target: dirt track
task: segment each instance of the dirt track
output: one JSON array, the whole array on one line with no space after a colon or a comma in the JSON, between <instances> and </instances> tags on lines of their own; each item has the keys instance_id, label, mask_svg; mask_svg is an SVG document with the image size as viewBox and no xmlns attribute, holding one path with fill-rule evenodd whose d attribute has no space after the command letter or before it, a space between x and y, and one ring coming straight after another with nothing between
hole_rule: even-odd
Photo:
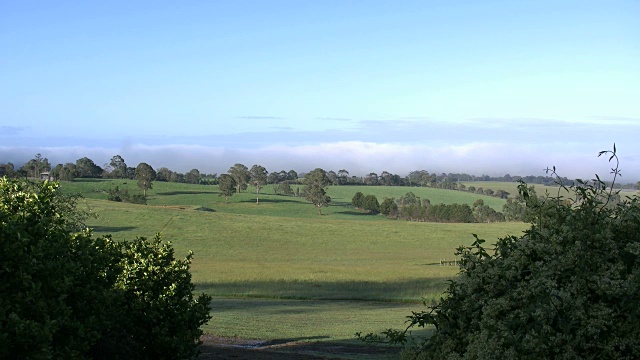
<instances>
[{"instance_id":1,"label":"dirt track","mask_svg":"<svg viewBox=\"0 0 640 360\"><path fill-rule=\"evenodd\" d=\"M383 347L339 344L328 342L313 342L289 341L285 340L279 341L262 342L253 340L245 340L204 335L202 341L200 360L212 360L231 359L235 360L250 359L261 359L274 360L278 359L289 360L310 360L329 359L352 358L359 355L364 358L376 355L389 355L389 358L394 358L394 354L398 354L398 349Z\"/></svg>"}]
</instances>

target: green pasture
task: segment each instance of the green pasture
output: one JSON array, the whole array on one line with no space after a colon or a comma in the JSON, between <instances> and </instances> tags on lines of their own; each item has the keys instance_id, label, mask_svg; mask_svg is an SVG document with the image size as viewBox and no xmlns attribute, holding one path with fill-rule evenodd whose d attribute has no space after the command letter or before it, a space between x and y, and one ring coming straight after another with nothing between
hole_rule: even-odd
<instances>
[{"instance_id":1,"label":"green pasture","mask_svg":"<svg viewBox=\"0 0 640 360\"><path fill-rule=\"evenodd\" d=\"M448 279L457 274L457 267L440 265L440 259L453 259L456 247L473 243L473 232L491 242L508 234L520 234L527 226L520 223L470 224L419 223L387 219L379 215L364 215L347 205L354 192L358 191L379 196L399 196L410 190L419 196L440 194L441 199L462 199L449 194L465 193L443 190L419 193L423 188L355 187L347 186L329 188L335 202L318 217L313 206L300 198L273 195L266 189L259 206L255 204L255 195L248 191L232 197L227 204L218 194L216 186L207 186L155 182L146 206L107 201L103 191L117 183L135 192L135 181L98 181L63 182L63 190L68 193L81 192L86 197L81 203L98 216L87 221L96 235L110 234L117 240L131 239L137 236L151 237L157 232L173 243L177 257L184 257L191 249L195 254L191 270L198 291L213 295L212 319L204 330L212 334L258 339L304 338L310 340L351 341L355 332L373 332L402 327L406 314L423 309L422 300L430 304L439 299Z\"/></svg>"},{"instance_id":2,"label":"green pasture","mask_svg":"<svg viewBox=\"0 0 640 360\"><path fill-rule=\"evenodd\" d=\"M518 194L518 182L505 182L477 181L475 182L460 182L468 188L469 186L480 187L484 189L501 190L507 191L512 198ZM538 195L544 196L547 194L550 196L569 196L570 193L557 186L548 186L540 184L529 184L534 187ZM629 191L624 191L621 193L633 193Z\"/></svg>"},{"instance_id":3,"label":"green pasture","mask_svg":"<svg viewBox=\"0 0 640 360\"><path fill-rule=\"evenodd\" d=\"M260 198L260 208L255 208L256 197L255 188L251 187L239 194L235 194L226 201L220 194L218 187L210 185L197 185L156 181L147 194L148 205L182 206L208 207L218 211L228 213L294 217L306 217L315 216L315 209L302 197L275 195L271 184L261 189ZM494 197L453 190L449 190L421 187L360 186L330 186L327 191L332 200L330 206L323 209L323 213L337 218L352 219L354 215L362 215L350 206L351 200L357 191L367 195L375 195L381 203L385 197L397 199L410 191L422 199L429 199L432 204L472 204L478 199L483 199L485 204L492 207L497 211L501 211L505 200ZM107 199L107 190L117 186L122 189L126 189L131 193L140 193L135 180L87 179L79 179L69 182L62 182L64 190L70 193L79 193L89 199ZM302 192L303 185L292 185L292 189L299 187ZM283 204L288 206L279 206Z\"/></svg>"}]
</instances>

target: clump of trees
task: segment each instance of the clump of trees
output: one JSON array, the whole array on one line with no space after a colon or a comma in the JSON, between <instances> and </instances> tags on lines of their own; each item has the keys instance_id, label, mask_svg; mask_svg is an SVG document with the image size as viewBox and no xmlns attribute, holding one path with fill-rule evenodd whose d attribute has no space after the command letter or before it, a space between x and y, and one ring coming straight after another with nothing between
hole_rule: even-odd
<instances>
[{"instance_id":1,"label":"clump of trees","mask_svg":"<svg viewBox=\"0 0 640 360\"><path fill-rule=\"evenodd\" d=\"M376 214L380 212L380 205L376 196L374 195L365 195L361 192L357 192L352 199L352 205L357 209L363 210L369 212L367 213Z\"/></svg>"},{"instance_id":2,"label":"clump of trees","mask_svg":"<svg viewBox=\"0 0 640 360\"><path fill-rule=\"evenodd\" d=\"M438 204L432 205L428 199L423 200L416 196L413 192L409 192L396 200L392 198L385 198L381 204L374 195L365 195L361 192L357 192L353 197L351 203L357 209L363 210L373 214L380 213L391 218L415 221L444 222L469 223L478 222L495 222L506 221L503 214L484 204L484 200L478 199L471 207L467 204Z\"/></svg>"},{"instance_id":3,"label":"clump of trees","mask_svg":"<svg viewBox=\"0 0 640 360\"><path fill-rule=\"evenodd\" d=\"M519 188L531 226L523 235L502 237L490 249L484 246L485 241L476 236L473 245L458 248L457 255L461 257L460 274L448 284L445 298L427 311L413 313L409 318L409 327L403 331L389 330L380 335L369 334L362 337L367 340L407 343L408 331L415 327L436 326L429 339L415 339L403 354L405 359L491 359L514 358L543 359L553 358L574 359L640 359L640 313L638 306L640 302L640 199L635 196L613 203L616 193L597 177L591 182L578 181L576 186L562 186L572 194L572 198L535 196L524 183ZM613 152L603 152L611 155L610 161L617 160L614 147ZM616 177L619 173L617 164L612 170Z\"/></svg>"},{"instance_id":4,"label":"clump of trees","mask_svg":"<svg viewBox=\"0 0 640 360\"><path fill-rule=\"evenodd\" d=\"M210 296L204 295L193 297L194 286L189 272L192 254L183 259L176 259L172 245L162 241L158 235L152 239L138 238L131 241L115 242L109 236L94 238L90 230L75 232L79 224L78 211L73 197L61 198L56 182L33 183L0 178L0 310L0 358L127 359L131 358L152 359L196 358L201 326L208 321Z\"/></svg>"}]
</instances>

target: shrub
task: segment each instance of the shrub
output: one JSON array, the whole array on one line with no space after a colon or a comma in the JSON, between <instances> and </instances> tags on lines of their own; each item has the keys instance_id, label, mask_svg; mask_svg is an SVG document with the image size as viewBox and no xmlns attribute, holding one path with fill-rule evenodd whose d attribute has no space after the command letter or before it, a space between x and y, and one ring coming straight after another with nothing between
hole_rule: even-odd
<instances>
[{"instance_id":1,"label":"shrub","mask_svg":"<svg viewBox=\"0 0 640 360\"><path fill-rule=\"evenodd\" d=\"M429 310L410 315L409 329L402 331L388 330L385 339L369 333L364 339L406 342L408 330L413 327L436 326L429 339L419 339L403 353L406 358L489 359L513 358L536 359L554 358L573 359L640 359L640 234L640 199L636 196L612 205L609 200L616 197L598 177L592 182L581 182L579 186L567 188L575 197L571 201L559 196L541 199L530 194L524 183L519 188L533 224L521 237L511 236L500 239L490 251L477 236L472 246L459 248L457 253L461 258L460 274L448 284L447 296ZM615 146L610 160L616 159ZM612 171L618 175L617 165Z\"/></svg>"},{"instance_id":2,"label":"shrub","mask_svg":"<svg viewBox=\"0 0 640 360\"><path fill-rule=\"evenodd\" d=\"M375 195L366 195L363 200L361 207L362 209L374 214L379 212L379 208L380 206L378 201Z\"/></svg>"},{"instance_id":3,"label":"shrub","mask_svg":"<svg viewBox=\"0 0 640 360\"><path fill-rule=\"evenodd\" d=\"M114 188L110 188L107 192L107 199L111 201L120 202L125 202L129 203L146 205L147 203L146 197L142 194L130 194L127 189L121 189L117 186Z\"/></svg>"},{"instance_id":4,"label":"shrub","mask_svg":"<svg viewBox=\"0 0 640 360\"><path fill-rule=\"evenodd\" d=\"M380 212L384 215L388 216L394 214L396 214L398 210L398 207L393 198L385 198L381 204L380 205Z\"/></svg>"},{"instance_id":5,"label":"shrub","mask_svg":"<svg viewBox=\"0 0 640 360\"><path fill-rule=\"evenodd\" d=\"M54 183L28 183L2 178L0 182L0 316L0 358L57 358L74 359L97 358L155 358L159 359L195 357L200 333L199 327L209 319L208 305L210 298L204 294L195 299L189 271L192 254L183 260L176 260L170 244L161 242L159 236L150 241L140 238L130 242L115 243L108 237L93 238L90 231L75 233L70 230L79 226L74 222L78 217L67 213L75 208L59 201L58 185Z\"/></svg>"},{"instance_id":6,"label":"shrub","mask_svg":"<svg viewBox=\"0 0 640 360\"><path fill-rule=\"evenodd\" d=\"M351 202L353 206L357 209L358 209L362 208L363 202L365 197L363 193L361 192L357 192L353 197Z\"/></svg>"}]
</instances>

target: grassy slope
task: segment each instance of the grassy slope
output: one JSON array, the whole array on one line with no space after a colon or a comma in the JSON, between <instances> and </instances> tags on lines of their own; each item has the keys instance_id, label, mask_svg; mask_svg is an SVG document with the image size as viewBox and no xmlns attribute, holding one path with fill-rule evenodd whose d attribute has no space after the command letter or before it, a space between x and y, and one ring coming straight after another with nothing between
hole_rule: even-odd
<instances>
[{"instance_id":1,"label":"grassy slope","mask_svg":"<svg viewBox=\"0 0 640 360\"><path fill-rule=\"evenodd\" d=\"M507 234L517 234L526 227L520 223L478 224L453 224L419 223L388 220L381 216L363 215L348 207L334 205L345 202L357 191L381 195L385 192L392 196L405 194L407 188L359 187L333 187L334 206L324 209L324 216L317 216L313 207L299 198L265 195L260 205L256 206L254 195L249 193L235 195L227 205L217 194L217 187L163 183L155 183L147 206L117 203L103 200L107 196L101 191L113 185L110 181L80 181L62 184L66 192L83 192L88 199L87 203L99 217L87 223L99 234L112 234L115 239L130 239L136 236L149 236L162 231L164 239L172 241L179 257L192 250L196 253L192 268L193 279L199 290L214 295L212 322L204 328L207 332L230 336L269 339L297 336L311 338L348 339L357 331L380 331L390 327L401 327L405 317L410 311L424 309L418 302L423 298L428 302L436 301L444 288L444 281L456 273L458 268L438 266L441 258L451 259L456 246L471 244L473 232L490 241ZM410 190L430 190L446 199L452 191L418 188ZM216 209L212 212L194 210L202 206ZM135 191L135 182L128 180L126 185Z\"/></svg>"}]
</instances>

